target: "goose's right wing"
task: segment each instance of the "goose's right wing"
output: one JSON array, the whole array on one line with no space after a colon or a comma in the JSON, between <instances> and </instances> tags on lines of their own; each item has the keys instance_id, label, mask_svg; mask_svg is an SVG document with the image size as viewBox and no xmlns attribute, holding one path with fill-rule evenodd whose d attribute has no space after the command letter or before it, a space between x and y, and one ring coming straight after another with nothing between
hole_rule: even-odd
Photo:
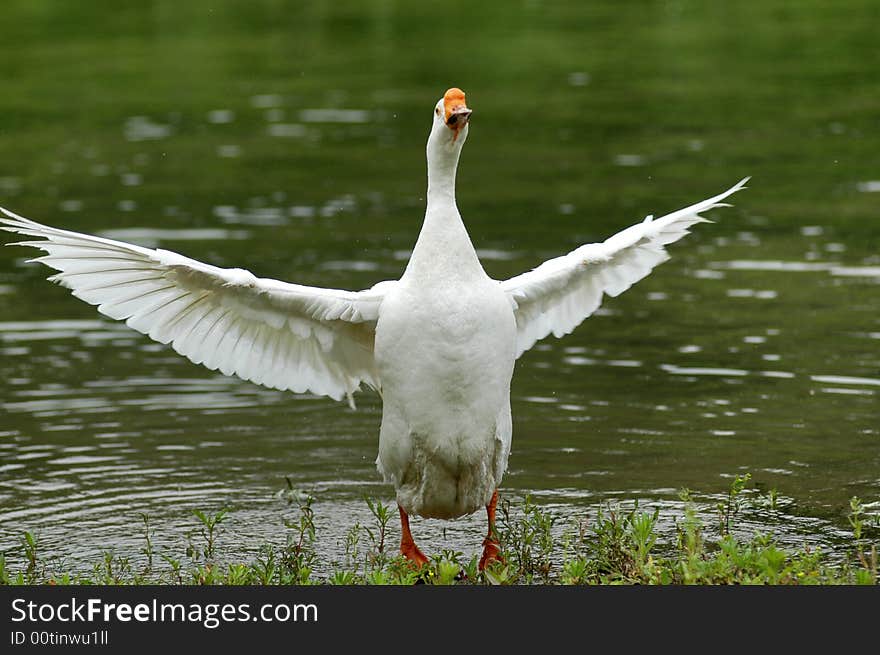
<instances>
[{"instance_id":1,"label":"goose's right wing","mask_svg":"<svg viewBox=\"0 0 880 655\"><path fill-rule=\"evenodd\" d=\"M59 272L49 278L71 289L75 296L97 307L98 311L172 347L193 362L272 388L325 395L336 399L349 398L362 382L378 390L380 384L373 354L374 333L380 304L391 282L381 283L366 291L354 292L289 284L275 280L257 278L246 270L217 268L166 250L144 247L43 225L0 208L0 229L40 239L16 244L40 248L48 254L36 259Z\"/></svg>"}]
</instances>

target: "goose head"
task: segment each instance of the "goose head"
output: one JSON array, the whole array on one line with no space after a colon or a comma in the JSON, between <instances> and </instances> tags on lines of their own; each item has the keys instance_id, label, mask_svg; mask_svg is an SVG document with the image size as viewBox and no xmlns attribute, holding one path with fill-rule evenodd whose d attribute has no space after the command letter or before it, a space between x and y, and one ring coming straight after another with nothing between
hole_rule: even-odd
<instances>
[{"instance_id":1,"label":"goose head","mask_svg":"<svg viewBox=\"0 0 880 655\"><path fill-rule=\"evenodd\" d=\"M469 119L472 112L466 105L465 94L461 89L453 87L447 90L444 95L436 104L434 108L432 129L429 137L428 148L437 152L438 155L458 155L467 136Z\"/></svg>"},{"instance_id":2,"label":"goose head","mask_svg":"<svg viewBox=\"0 0 880 655\"><path fill-rule=\"evenodd\" d=\"M433 122L427 145L429 196L432 191L447 194L454 194L455 174L461 149L467 137L470 117L472 110L467 107L464 93L461 89L453 87L446 91L444 95L436 104L433 111Z\"/></svg>"}]
</instances>

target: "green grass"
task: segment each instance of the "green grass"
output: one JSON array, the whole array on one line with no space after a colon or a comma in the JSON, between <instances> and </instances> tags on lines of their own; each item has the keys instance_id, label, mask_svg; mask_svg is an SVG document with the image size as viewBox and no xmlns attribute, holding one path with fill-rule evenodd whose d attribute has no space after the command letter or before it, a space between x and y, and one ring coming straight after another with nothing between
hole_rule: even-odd
<instances>
[{"instance_id":1,"label":"green grass","mask_svg":"<svg viewBox=\"0 0 880 655\"><path fill-rule=\"evenodd\" d=\"M559 538L558 517L526 497L521 504L503 500L499 506L497 533L502 549L502 559L479 572L477 554L466 560L462 553L446 550L434 556L428 565L418 569L398 555L396 544L389 541L389 527L395 514L388 506L369 498L366 502L371 514L370 525L353 524L346 534L343 561L331 563L329 574L317 576L316 528L312 497L289 486L278 495L298 509L296 520L283 519L287 537L283 545L260 544L252 561L221 563L220 537L229 509L212 512L194 511L195 524L183 553L157 553L154 547L155 533L147 516L142 514L144 545L136 567L131 558L106 552L87 574L59 571L55 560L41 557L39 539L29 531L23 534L17 556L21 567L14 571L0 554L0 584L24 585L47 584L133 585L152 584L303 585L321 584L350 585L476 584L482 585L545 584L556 585L645 584L878 585L877 537L880 523L877 516L867 515L859 498L852 498L848 518L852 531L843 559L832 559L820 549L805 546L796 551L780 547L772 534L755 534L749 539L735 537L738 518L744 509L753 505L776 510L776 493L746 493L750 475L735 476L725 499L716 506L718 524L707 524L699 517L689 490L681 491L684 510L677 519L674 541L664 543L657 529L659 510L644 511L637 502L633 508L610 505L564 528Z\"/></svg>"}]
</instances>

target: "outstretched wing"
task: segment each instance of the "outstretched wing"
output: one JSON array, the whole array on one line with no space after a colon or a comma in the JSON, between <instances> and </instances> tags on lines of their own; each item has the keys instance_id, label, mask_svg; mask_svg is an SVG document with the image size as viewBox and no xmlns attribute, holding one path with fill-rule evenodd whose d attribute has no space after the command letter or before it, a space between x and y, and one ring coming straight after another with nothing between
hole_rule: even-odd
<instances>
[{"instance_id":1,"label":"outstretched wing","mask_svg":"<svg viewBox=\"0 0 880 655\"><path fill-rule=\"evenodd\" d=\"M603 295L617 296L650 273L653 268L669 258L664 246L683 237L695 223L709 222L699 214L716 207L730 206L720 202L745 186L748 177L723 193L655 220L649 215L645 220L622 231L601 243L586 244L563 256L549 260L531 271L501 282L502 287L514 303L517 326L517 358L539 340L550 334L559 337L569 333L600 306Z\"/></svg>"},{"instance_id":2,"label":"outstretched wing","mask_svg":"<svg viewBox=\"0 0 880 655\"><path fill-rule=\"evenodd\" d=\"M362 382L378 390L380 385L373 355L374 334L380 302L392 281L358 292L310 287L257 278L246 270L217 268L166 250L153 249L42 225L1 208L0 229L40 239L10 244L36 247L48 253L35 259L59 271L49 279L70 288L75 296L97 307L100 312L172 347L195 363L275 389L317 393L338 400L352 395Z\"/></svg>"}]
</instances>

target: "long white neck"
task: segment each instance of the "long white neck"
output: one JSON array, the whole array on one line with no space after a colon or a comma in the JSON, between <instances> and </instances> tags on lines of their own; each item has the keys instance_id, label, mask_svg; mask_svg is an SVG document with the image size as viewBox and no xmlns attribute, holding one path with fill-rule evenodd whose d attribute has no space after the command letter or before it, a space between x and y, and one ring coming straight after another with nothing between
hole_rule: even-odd
<instances>
[{"instance_id":1,"label":"long white neck","mask_svg":"<svg viewBox=\"0 0 880 655\"><path fill-rule=\"evenodd\" d=\"M456 208L455 195L456 176L461 147L448 148L429 139L426 151L428 167L427 214L433 209L441 209Z\"/></svg>"},{"instance_id":2,"label":"long white neck","mask_svg":"<svg viewBox=\"0 0 880 655\"><path fill-rule=\"evenodd\" d=\"M443 131L448 128L441 125L439 130L435 127L429 138L426 150L428 166L428 183L425 219L406 271L405 275L429 279L464 280L475 275L485 275L458 210L455 195L456 173L462 143L451 143Z\"/></svg>"}]
</instances>

